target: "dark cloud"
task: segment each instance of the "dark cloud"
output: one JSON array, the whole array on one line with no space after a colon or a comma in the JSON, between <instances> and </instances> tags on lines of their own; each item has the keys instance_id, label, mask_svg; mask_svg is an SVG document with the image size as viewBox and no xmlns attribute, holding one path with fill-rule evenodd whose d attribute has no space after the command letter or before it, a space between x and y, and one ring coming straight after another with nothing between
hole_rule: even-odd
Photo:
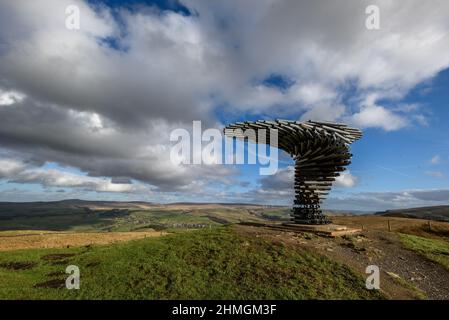
<instances>
[{"instance_id":1,"label":"dark cloud","mask_svg":"<svg viewBox=\"0 0 449 320\"><path fill-rule=\"evenodd\" d=\"M78 0L41 0L37 1L0 1L0 152L35 170L49 162L78 169L91 178L107 178L125 185L134 180L161 191L198 193L216 183L228 186L237 172L230 166L178 166L171 163L169 157L169 134L175 128L191 126L192 120L203 120L203 127L221 127L216 115L218 106L227 114L240 118L246 114L262 114L266 117L307 117L354 122L365 127L380 127L386 130L399 129L423 117L419 109L406 112L378 105L382 98L399 99L416 84L431 77L449 65L449 45L444 36L449 28L447 1L394 3L375 0L382 8L382 30L369 33L364 27L366 1L299 1L285 0L274 3L270 0L244 1L182 1L183 5L196 14L190 16L156 9L136 11L119 10L120 24L106 7L93 9L85 2ZM273 177L261 179L259 188L252 196L268 199L289 195L292 171L288 169ZM80 6L82 22L79 32L65 29L64 9L68 4ZM354 110L349 110L341 101L341 88L354 79L357 87ZM273 73L291 80L291 86L281 89L264 83ZM0 176L8 177L24 168L0 169ZM108 46L106 39L114 39L118 46ZM48 177L31 181L45 185ZM343 185L355 184L348 175ZM95 184L88 187L98 190Z\"/></svg>"},{"instance_id":2,"label":"dark cloud","mask_svg":"<svg viewBox=\"0 0 449 320\"><path fill-rule=\"evenodd\" d=\"M265 190L271 190L284 191L293 189L294 175L294 167L290 166L283 169L279 169L275 175L267 176L260 179L260 187Z\"/></svg>"},{"instance_id":3,"label":"dark cloud","mask_svg":"<svg viewBox=\"0 0 449 320\"><path fill-rule=\"evenodd\" d=\"M411 195L418 199L426 201L449 201L449 190L426 190L422 191L414 191L410 192Z\"/></svg>"}]
</instances>

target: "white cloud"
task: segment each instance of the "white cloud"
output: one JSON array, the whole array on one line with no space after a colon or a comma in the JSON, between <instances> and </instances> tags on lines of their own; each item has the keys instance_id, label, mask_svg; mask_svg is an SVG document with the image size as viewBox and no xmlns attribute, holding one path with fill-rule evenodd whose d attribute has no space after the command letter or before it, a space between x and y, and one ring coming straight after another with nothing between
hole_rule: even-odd
<instances>
[{"instance_id":1,"label":"white cloud","mask_svg":"<svg viewBox=\"0 0 449 320\"><path fill-rule=\"evenodd\" d=\"M0 106L8 106L14 104L14 103L22 101L25 97L24 95L18 92L14 91L4 91L0 89Z\"/></svg>"},{"instance_id":2,"label":"white cloud","mask_svg":"<svg viewBox=\"0 0 449 320\"><path fill-rule=\"evenodd\" d=\"M328 121L335 121L341 118L345 111L345 106L341 105L318 105L305 112L301 117L301 120L305 121L309 120Z\"/></svg>"},{"instance_id":3,"label":"white cloud","mask_svg":"<svg viewBox=\"0 0 449 320\"><path fill-rule=\"evenodd\" d=\"M293 101L300 101L307 105L311 106L322 103L325 101L335 101L337 94L333 89L328 87L323 84L319 83L309 83L302 85L296 85L292 86L289 92L290 99Z\"/></svg>"},{"instance_id":4,"label":"white cloud","mask_svg":"<svg viewBox=\"0 0 449 320\"><path fill-rule=\"evenodd\" d=\"M435 165L440 163L441 161L441 157L438 155L436 155L432 157L430 161L431 164Z\"/></svg>"},{"instance_id":5,"label":"white cloud","mask_svg":"<svg viewBox=\"0 0 449 320\"><path fill-rule=\"evenodd\" d=\"M349 119L354 125L359 126L363 128L367 128L374 127L382 128L387 131L397 130L404 127L408 124L406 118L400 116L387 109L384 107L373 104L363 105L360 112L356 113Z\"/></svg>"},{"instance_id":6,"label":"white cloud","mask_svg":"<svg viewBox=\"0 0 449 320\"><path fill-rule=\"evenodd\" d=\"M445 16L449 8L445 2L423 4L417 1L410 1L404 4L387 1L373 1L382 9L382 29L372 33L364 28L365 10L366 3L352 0L344 4L317 1L312 4L304 1L280 1L273 7L271 1L257 1L257 5L249 1L245 6L235 1L217 4L208 4L186 0L186 4L199 12L199 23L209 36L211 42L215 41L236 46L237 50L225 48L223 57L230 70L238 71L242 78L252 74L259 78L272 72L284 74L295 81L300 93L297 97L292 89L278 93L275 102L272 95L259 107L264 110L269 103L278 112L283 103L291 105L291 110L301 111L308 102L320 104L317 100L325 97L318 88L326 88L334 105L342 102L338 93L347 81L354 81L358 90L353 94L363 96L369 93L376 93L381 98L399 99L416 84L431 77L449 65L449 58L446 54L449 45L444 39L448 29L448 24ZM248 89L239 78L223 86L232 105L238 105L240 94L245 96ZM413 112L399 116L395 114L391 123L379 126L388 130L396 130L404 127L408 119L413 117ZM377 112L390 115L394 112L384 107L364 111L361 122L371 127L373 123L365 119ZM233 23L225 27L215 22L233 18ZM323 7L332 14L332 19L322 19ZM411 27L410 17L417 18ZM308 83L313 83L315 87L306 88ZM255 110L259 105L253 104ZM355 108L354 113L361 112Z\"/></svg>"},{"instance_id":7,"label":"white cloud","mask_svg":"<svg viewBox=\"0 0 449 320\"><path fill-rule=\"evenodd\" d=\"M13 160L9 159L0 159L0 179L2 179L6 177L9 177L19 172L23 171L26 167L26 165L18 161Z\"/></svg>"},{"instance_id":8,"label":"white cloud","mask_svg":"<svg viewBox=\"0 0 449 320\"><path fill-rule=\"evenodd\" d=\"M103 129L104 127L103 121L101 117L98 113L93 112L89 112L83 111L81 112L73 110L69 110L69 116L73 118L78 122L83 124L85 126L94 129Z\"/></svg>"},{"instance_id":9,"label":"white cloud","mask_svg":"<svg viewBox=\"0 0 449 320\"><path fill-rule=\"evenodd\" d=\"M351 174L349 170L345 170L347 171L342 172L335 180L334 186L339 187L343 187L347 188L354 187L356 184L358 179L357 178L357 177L352 174Z\"/></svg>"}]
</instances>

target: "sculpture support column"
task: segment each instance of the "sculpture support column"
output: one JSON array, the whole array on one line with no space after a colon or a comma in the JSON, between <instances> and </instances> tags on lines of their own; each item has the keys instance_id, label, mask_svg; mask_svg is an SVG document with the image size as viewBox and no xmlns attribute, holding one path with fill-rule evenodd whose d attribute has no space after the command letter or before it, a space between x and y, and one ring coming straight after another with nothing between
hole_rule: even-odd
<instances>
[{"instance_id":1,"label":"sculpture support column","mask_svg":"<svg viewBox=\"0 0 449 320\"><path fill-rule=\"evenodd\" d=\"M295 223L304 224L328 224L332 222L322 213L320 206L321 197L320 192L330 188L331 184L330 182L322 181L313 181L317 179L314 174L307 176L307 169L302 170L300 162L296 160L295 167L294 189L295 193L294 202L292 212L292 219ZM321 188L317 187L318 183Z\"/></svg>"}]
</instances>

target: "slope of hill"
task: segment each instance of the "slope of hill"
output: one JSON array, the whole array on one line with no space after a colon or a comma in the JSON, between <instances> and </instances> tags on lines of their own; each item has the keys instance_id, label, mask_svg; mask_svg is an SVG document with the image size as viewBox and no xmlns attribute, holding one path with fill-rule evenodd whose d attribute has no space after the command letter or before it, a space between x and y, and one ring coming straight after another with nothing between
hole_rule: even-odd
<instances>
[{"instance_id":1,"label":"slope of hill","mask_svg":"<svg viewBox=\"0 0 449 320\"><path fill-rule=\"evenodd\" d=\"M194 204L190 203L162 204L68 200L53 203L3 204L4 213L13 212L19 213L0 218L0 234L3 250L0 254L0 283L0 298L123 298L127 299L212 298L258 299L271 298L288 299L369 298L414 299L418 298L449 299L449 271L446 267L449 223L412 219L373 215L347 215L331 213L334 223L364 229L363 234L339 239L329 239L305 233L296 233L272 228L272 224L288 220L290 208L235 204ZM84 290L73 292L64 289L65 267L71 264L80 265ZM369 291L364 287L365 267L372 264L379 265L382 271L382 291L375 293ZM410 234L421 238L404 238L403 234ZM139 239L124 243L115 242Z\"/></svg>"},{"instance_id":2,"label":"slope of hill","mask_svg":"<svg viewBox=\"0 0 449 320\"><path fill-rule=\"evenodd\" d=\"M417 208L401 209L389 210L382 212L378 212L374 214L378 215L396 217L412 218L432 220L443 221L449 221L449 204L444 206L421 207Z\"/></svg>"},{"instance_id":3,"label":"slope of hill","mask_svg":"<svg viewBox=\"0 0 449 320\"><path fill-rule=\"evenodd\" d=\"M41 249L4 252L0 255L0 278L2 282L0 289L0 299L219 299L376 299L383 298L383 293L366 290L363 277L347 266L306 250L236 232L233 227L229 226L177 234L164 237L139 240L103 247L88 247L64 249ZM81 271L81 285L79 290L65 290L65 265L77 265Z\"/></svg>"}]
</instances>

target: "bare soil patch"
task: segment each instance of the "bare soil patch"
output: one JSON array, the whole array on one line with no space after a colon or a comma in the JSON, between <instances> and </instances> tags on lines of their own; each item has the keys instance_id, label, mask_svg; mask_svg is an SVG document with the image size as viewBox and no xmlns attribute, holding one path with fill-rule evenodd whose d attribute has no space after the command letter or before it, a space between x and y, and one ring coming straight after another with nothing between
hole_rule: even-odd
<instances>
[{"instance_id":1,"label":"bare soil patch","mask_svg":"<svg viewBox=\"0 0 449 320\"><path fill-rule=\"evenodd\" d=\"M61 271L53 271L55 272L51 272L47 274L46 273L46 277L54 277L67 276L67 274L65 272Z\"/></svg>"},{"instance_id":2,"label":"bare soil patch","mask_svg":"<svg viewBox=\"0 0 449 320\"><path fill-rule=\"evenodd\" d=\"M6 263L2 263L0 264L0 268L3 268L11 270L24 270L31 269L37 265L37 263L33 262L8 262Z\"/></svg>"},{"instance_id":3,"label":"bare soil patch","mask_svg":"<svg viewBox=\"0 0 449 320\"><path fill-rule=\"evenodd\" d=\"M69 253L61 253L57 254L49 254L41 257L41 259L49 261L65 259L71 257L75 256L77 254Z\"/></svg>"},{"instance_id":4,"label":"bare soil patch","mask_svg":"<svg viewBox=\"0 0 449 320\"><path fill-rule=\"evenodd\" d=\"M61 279L53 279L44 282L38 283L33 286L36 288L45 288L58 289L65 288L66 284L65 285L65 280Z\"/></svg>"}]
</instances>

